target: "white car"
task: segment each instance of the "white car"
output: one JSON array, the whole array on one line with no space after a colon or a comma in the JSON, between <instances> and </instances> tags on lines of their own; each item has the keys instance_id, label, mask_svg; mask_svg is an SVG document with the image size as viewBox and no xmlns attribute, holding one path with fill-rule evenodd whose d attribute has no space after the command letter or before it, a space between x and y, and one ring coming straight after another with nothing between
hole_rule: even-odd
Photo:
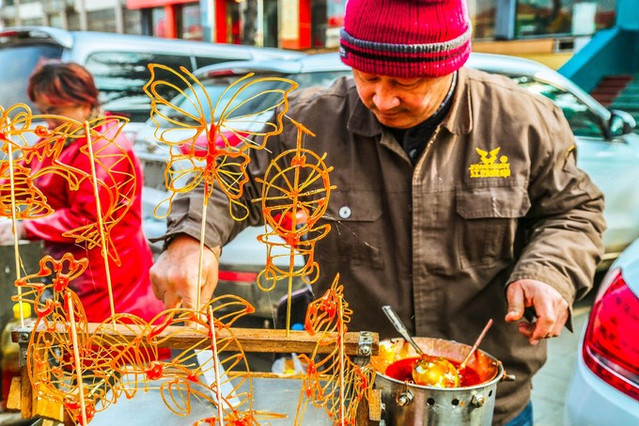
<instances>
[{"instance_id":1,"label":"white car","mask_svg":"<svg viewBox=\"0 0 639 426\"><path fill-rule=\"evenodd\" d=\"M575 370L570 381L565 401L565 424L578 426L595 425L639 425L639 239L621 254L613 264L600 285L587 325L579 343Z\"/></svg>"}]
</instances>

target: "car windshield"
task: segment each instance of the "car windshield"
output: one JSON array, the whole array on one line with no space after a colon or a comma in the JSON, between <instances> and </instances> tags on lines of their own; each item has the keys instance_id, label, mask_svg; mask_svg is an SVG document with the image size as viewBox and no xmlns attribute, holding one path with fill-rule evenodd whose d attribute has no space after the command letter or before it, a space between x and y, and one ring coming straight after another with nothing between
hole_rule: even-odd
<instances>
[{"instance_id":1,"label":"car windshield","mask_svg":"<svg viewBox=\"0 0 639 426\"><path fill-rule=\"evenodd\" d=\"M575 136L592 137L602 138L604 136L599 118L590 108L571 93L547 82L541 81L528 76L516 76L511 78L530 92L545 96L552 100L555 104L561 108Z\"/></svg>"},{"instance_id":2,"label":"car windshield","mask_svg":"<svg viewBox=\"0 0 639 426\"><path fill-rule=\"evenodd\" d=\"M96 85L100 92L100 100L105 110L127 116L133 121L144 121L149 117L150 100L143 90L144 85L148 82L151 75L148 67L148 63L159 63L175 70L184 67L191 69L189 56L168 55L145 52L116 52L102 51L91 55L86 60L86 66L95 78ZM177 87L185 86L175 74L158 69L159 78ZM162 85L157 87L160 95L167 98L177 95L177 89L169 85Z\"/></svg>"},{"instance_id":3,"label":"car windshield","mask_svg":"<svg viewBox=\"0 0 639 426\"><path fill-rule=\"evenodd\" d=\"M225 89L242 76L221 76L203 80L202 84L212 102L214 110L214 116L216 120L224 110L229 112L228 118L234 118L261 112L270 113L269 107L275 104L280 96L276 90L286 89L288 85L284 82L277 80L268 80L258 84L254 84L242 89L239 95L235 97L237 90L230 90L224 93ZM188 124L196 124L191 117L200 117L199 104L194 98L206 103L202 87L196 85L184 92L186 96L180 95L171 100L172 107L168 106L159 107L162 113L172 120ZM300 88L318 86L325 87L338 77L350 74L350 71L329 71L288 75L260 75L254 78L271 77L286 78L297 82ZM203 114L207 122L211 122L211 108L204 107ZM171 127L174 126L156 115L161 127Z\"/></svg>"},{"instance_id":4,"label":"car windshield","mask_svg":"<svg viewBox=\"0 0 639 426\"><path fill-rule=\"evenodd\" d=\"M2 65L2 70L0 73L0 104L6 107L20 103L26 103L30 108L34 108L27 96L27 87L28 77L37 65L40 60L61 58L62 50L61 46L46 44L30 44L32 45L14 46L10 45L6 46L0 46L0 62Z\"/></svg>"}]
</instances>

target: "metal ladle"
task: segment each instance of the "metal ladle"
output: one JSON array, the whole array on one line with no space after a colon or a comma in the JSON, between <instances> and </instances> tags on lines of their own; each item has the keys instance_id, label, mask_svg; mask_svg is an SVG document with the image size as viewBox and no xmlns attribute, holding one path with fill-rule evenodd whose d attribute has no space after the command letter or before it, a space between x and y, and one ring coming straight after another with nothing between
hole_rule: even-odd
<instances>
[{"instance_id":1,"label":"metal ladle","mask_svg":"<svg viewBox=\"0 0 639 426\"><path fill-rule=\"evenodd\" d=\"M426 355L421 348L417 344L410 335L407 329L399 317L390 305L386 305L381 307L382 309L394 327L399 333L416 351L422 358Z\"/></svg>"},{"instance_id":2,"label":"metal ladle","mask_svg":"<svg viewBox=\"0 0 639 426\"><path fill-rule=\"evenodd\" d=\"M402 321L394 311L391 306L385 305L382 309L394 327L406 341L410 343L420 357L413 367L412 372L413 379L416 384L423 385L433 386L442 388L447 387L455 387L459 386L460 378L457 368L448 360L442 357L436 357L425 354L413 339L408 332Z\"/></svg>"}]
</instances>

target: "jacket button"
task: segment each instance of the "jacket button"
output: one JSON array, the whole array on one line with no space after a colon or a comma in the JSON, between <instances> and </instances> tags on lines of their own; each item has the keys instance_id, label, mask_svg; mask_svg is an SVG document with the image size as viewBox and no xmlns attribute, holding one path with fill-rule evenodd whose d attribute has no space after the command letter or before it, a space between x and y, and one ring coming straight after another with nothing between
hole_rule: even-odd
<instances>
[{"instance_id":1,"label":"jacket button","mask_svg":"<svg viewBox=\"0 0 639 426\"><path fill-rule=\"evenodd\" d=\"M413 207L412 204L413 203L409 203L407 207L408 212L412 212Z\"/></svg>"},{"instance_id":2,"label":"jacket button","mask_svg":"<svg viewBox=\"0 0 639 426\"><path fill-rule=\"evenodd\" d=\"M352 212L351 213L351 209L347 206L344 206L340 208L338 213L339 215L342 219L346 219L350 217Z\"/></svg>"}]
</instances>

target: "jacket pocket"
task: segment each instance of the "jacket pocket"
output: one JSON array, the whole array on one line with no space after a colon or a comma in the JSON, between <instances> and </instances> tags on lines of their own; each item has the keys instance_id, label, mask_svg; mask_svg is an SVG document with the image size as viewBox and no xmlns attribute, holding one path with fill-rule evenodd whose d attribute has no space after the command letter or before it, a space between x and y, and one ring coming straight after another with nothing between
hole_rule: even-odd
<instances>
[{"instance_id":1,"label":"jacket pocket","mask_svg":"<svg viewBox=\"0 0 639 426\"><path fill-rule=\"evenodd\" d=\"M519 219L525 216L530 208L530 201L526 189L520 185L470 188L459 191L456 195L456 210L458 214L459 224L456 228L456 242L459 261L462 269L477 266L489 266L500 260L512 260L514 256L514 247Z\"/></svg>"},{"instance_id":2,"label":"jacket pocket","mask_svg":"<svg viewBox=\"0 0 639 426\"><path fill-rule=\"evenodd\" d=\"M380 245L382 228L380 221L382 214L380 193L373 191L356 190L342 191L337 190L332 192L328 208L323 217L323 221L330 224L331 229L327 236L317 245L322 248L316 254L321 267L322 262L333 263L339 262L376 268L383 268L383 259Z\"/></svg>"}]
</instances>

